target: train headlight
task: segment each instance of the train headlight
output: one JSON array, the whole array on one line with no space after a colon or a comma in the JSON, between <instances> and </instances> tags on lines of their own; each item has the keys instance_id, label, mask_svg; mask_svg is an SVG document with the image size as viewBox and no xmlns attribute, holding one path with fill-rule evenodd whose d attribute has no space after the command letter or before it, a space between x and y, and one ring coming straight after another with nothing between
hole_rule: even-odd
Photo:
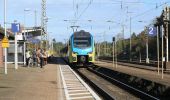
<instances>
[{"instance_id":1,"label":"train headlight","mask_svg":"<svg viewBox=\"0 0 170 100\"><path fill-rule=\"evenodd\" d=\"M76 52L72 52L72 56L75 57L77 56L77 53Z\"/></svg>"},{"instance_id":2,"label":"train headlight","mask_svg":"<svg viewBox=\"0 0 170 100\"><path fill-rule=\"evenodd\" d=\"M76 57L73 57L73 61L76 61Z\"/></svg>"},{"instance_id":3,"label":"train headlight","mask_svg":"<svg viewBox=\"0 0 170 100\"><path fill-rule=\"evenodd\" d=\"M73 62L76 62L77 60L77 53L76 52L72 52L72 56Z\"/></svg>"},{"instance_id":4,"label":"train headlight","mask_svg":"<svg viewBox=\"0 0 170 100\"><path fill-rule=\"evenodd\" d=\"M89 61L92 61L92 57L89 57Z\"/></svg>"}]
</instances>

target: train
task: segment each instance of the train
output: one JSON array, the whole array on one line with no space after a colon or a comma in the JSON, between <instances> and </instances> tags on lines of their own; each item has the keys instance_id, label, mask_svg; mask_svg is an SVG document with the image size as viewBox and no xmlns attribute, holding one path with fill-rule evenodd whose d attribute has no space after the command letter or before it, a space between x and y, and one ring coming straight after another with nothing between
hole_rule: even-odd
<instances>
[{"instance_id":1,"label":"train","mask_svg":"<svg viewBox=\"0 0 170 100\"><path fill-rule=\"evenodd\" d=\"M95 60L95 47L94 38L90 33L83 30L79 30L81 31L77 31L72 34L69 39L68 48L68 59L70 64L81 65L90 64L94 62Z\"/></svg>"}]
</instances>

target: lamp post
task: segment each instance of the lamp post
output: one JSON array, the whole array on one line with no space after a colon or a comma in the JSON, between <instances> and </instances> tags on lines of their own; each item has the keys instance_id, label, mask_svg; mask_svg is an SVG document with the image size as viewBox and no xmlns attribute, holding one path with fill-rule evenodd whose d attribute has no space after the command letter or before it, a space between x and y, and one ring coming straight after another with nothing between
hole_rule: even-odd
<instances>
[{"instance_id":1,"label":"lamp post","mask_svg":"<svg viewBox=\"0 0 170 100\"><path fill-rule=\"evenodd\" d=\"M130 33L130 46L129 51L130 49L129 53L130 63L132 61L132 57L131 53L132 49L132 41L131 37L132 33L131 32L132 28L131 25L132 27L131 22L132 20L131 13L135 13L133 12L129 12L128 8L129 9L127 5L127 13L128 15L129 13L130 21L129 29Z\"/></svg>"},{"instance_id":2,"label":"lamp post","mask_svg":"<svg viewBox=\"0 0 170 100\"><path fill-rule=\"evenodd\" d=\"M130 15L130 53L129 51L130 55L130 63L132 61L131 54L132 46L132 44L131 33L132 35L131 30L131 20L132 20Z\"/></svg>"},{"instance_id":3,"label":"lamp post","mask_svg":"<svg viewBox=\"0 0 170 100\"><path fill-rule=\"evenodd\" d=\"M6 38L7 34L6 21L6 1L8 0L4 0L4 22L5 34L4 34ZM7 48L4 48L4 52L5 60L5 74L7 74Z\"/></svg>"},{"instance_id":4,"label":"lamp post","mask_svg":"<svg viewBox=\"0 0 170 100\"><path fill-rule=\"evenodd\" d=\"M148 27L145 27L145 34L147 35L146 38L146 63L149 63L148 50Z\"/></svg>"},{"instance_id":5,"label":"lamp post","mask_svg":"<svg viewBox=\"0 0 170 100\"><path fill-rule=\"evenodd\" d=\"M148 34L148 27L145 26L145 30L146 38L146 63L149 63L149 59L148 54L149 53L148 48L148 37L149 39ZM142 22L147 23L144 21L139 21L137 22Z\"/></svg>"},{"instance_id":6,"label":"lamp post","mask_svg":"<svg viewBox=\"0 0 170 100\"><path fill-rule=\"evenodd\" d=\"M25 57L26 53L25 55L26 47L26 42L25 44L26 40L26 12L30 11L30 9L24 9L24 66L26 63L26 55Z\"/></svg>"}]
</instances>

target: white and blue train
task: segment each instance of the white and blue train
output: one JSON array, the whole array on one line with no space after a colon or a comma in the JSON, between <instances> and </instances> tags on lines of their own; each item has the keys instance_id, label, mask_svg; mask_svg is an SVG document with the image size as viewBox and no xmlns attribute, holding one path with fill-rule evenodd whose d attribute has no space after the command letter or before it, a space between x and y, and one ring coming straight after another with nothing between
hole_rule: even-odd
<instances>
[{"instance_id":1,"label":"white and blue train","mask_svg":"<svg viewBox=\"0 0 170 100\"><path fill-rule=\"evenodd\" d=\"M92 35L88 32L86 32L83 30L75 32L71 35L71 36L69 40L68 52L69 58L69 63L80 64L85 64L90 63L95 61L95 52L94 39Z\"/></svg>"}]
</instances>

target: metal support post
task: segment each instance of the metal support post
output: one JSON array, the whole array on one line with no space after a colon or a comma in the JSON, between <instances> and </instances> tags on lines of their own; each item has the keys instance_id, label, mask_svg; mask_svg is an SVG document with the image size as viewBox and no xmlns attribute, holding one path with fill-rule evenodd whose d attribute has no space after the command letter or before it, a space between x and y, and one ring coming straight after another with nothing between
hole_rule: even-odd
<instances>
[{"instance_id":1,"label":"metal support post","mask_svg":"<svg viewBox=\"0 0 170 100\"><path fill-rule=\"evenodd\" d=\"M15 69L18 69L18 57L17 46L18 48L17 43L17 33L15 33Z\"/></svg>"},{"instance_id":2,"label":"metal support post","mask_svg":"<svg viewBox=\"0 0 170 100\"><path fill-rule=\"evenodd\" d=\"M145 27L145 34L147 35L146 38L146 63L149 63L148 50L148 34L147 27Z\"/></svg>"},{"instance_id":3,"label":"metal support post","mask_svg":"<svg viewBox=\"0 0 170 100\"><path fill-rule=\"evenodd\" d=\"M100 42L99 45L99 53L98 57L100 57Z\"/></svg>"},{"instance_id":4,"label":"metal support post","mask_svg":"<svg viewBox=\"0 0 170 100\"><path fill-rule=\"evenodd\" d=\"M105 41L106 43L105 38L105 31L103 34L104 41L104 45L103 43L104 47L103 50L104 48L104 57L106 54L106 45Z\"/></svg>"},{"instance_id":5,"label":"metal support post","mask_svg":"<svg viewBox=\"0 0 170 100\"><path fill-rule=\"evenodd\" d=\"M114 46L115 44L115 65L117 69L117 51L116 47L117 49L116 42L115 40L114 44L115 42Z\"/></svg>"},{"instance_id":6,"label":"metal support post","mask_svg":"<svg viewBox=\"0 0 170 100\"><path fill-rule=\"evenodd\" d=\"M170 61L169 60L169 44L168 41L169 43L168 36L168 23L166 23L166 62Z\"/></svg>"},{"instance_id":7,"label":"metal support post","mask_svg":"<svg viewBox=\"0 0 170 100\"><path fill-rule=\"evenodd\" d=\"M159 68L160 70L159 65L160 65L159 62L159 26L157 26L157 66L158 76L159 74Z\"/></svg>"},{"instance_id":8,"label":"metal support post","mask_svg":"<svg viewBox=\"0 0 170 100\"><path fill-rule=\"evenodd\" d=\"M169 60L169 51L168 53L169 49L168 43L169 45L168 40L168 28L169 24L168 26L170 20L169 16L170 18L170 8L167 6L166 5L164 12L165 10L164 14L165 12L164 16L165 18L163 19L167 22L165 22L165 27L166 33L164 33L166 37L165 36L166 40L166 62L170 61Z\"/></svg>"},{"instance_id":9,"label":"metal support post","mask_svg":"<svg viewBox=\"0 0 170 100\"><path fill-rule=\"evenodd\" d=\"M42 0L42 5L41 3L42 8L41 19L41 42L40 47L42 48L43 47L42 43L43 45L43 40L47 39L46 38L46 34L45 36L46 28L45 30L46 26L45 28L46 24L46 18L45 20L46 16L46 0Z\"/></svg>"},{"instance_id":10,"label":"metal support post","mask_svg":"<svg viewBox=\"0 0 170 100\"><path fill-rule=\"evenodd\" d=\"M124 40L124 27L125 25L122 24L122 42L121 45L122 45L122 51L124 55L124 52L125 52L125 47L124 47L124 44L125 44L124 41L126 41ZM123 55L123 56L125 56Z\"/></svg>"},{"instance_id":11,"label":"metal support post","mask_svg":"<svg viewBox=\"0 0 170 100\"><path fill-rule=\"evenodd\" d=\"M112 44L113 44L112 50L113 48L113 57L112 55L113 59L113 68L115 63L114 60L114 55L115 57L114 52L115 54L114 50L115 48L114 47L114 43L115 45L114 40Z\"/></svg>"},{"instance_id":12,"label":"metal support post","mask_svg":"<svg viewBox=\"0 0 170 100\"><path fill-rule=\"evenodd\" d=\"M131 54L132 45L131 44L132 44L131 41L131 18L130 16L130 53L129 51L130 55L129 53L130 59L130 61L132 61Z\"/></svg>"},{"instance_id":13,"label":"metal support post","mask_svg":"<svg viewBox=\"0 0 170 100\"><path fill-rule=\"evenodd\" d=\"M24 55L24 67L26 63L26 52L25 54L26 48L26 42L25 44L26 40L26 35L25 30L26 32L26 26L25 28L26 23L25 18L26 20L25 16L26 18L25 13L25 9L24 12L24 48L23 49L24 53L23 51Z\"/></svg>"},{"instance_id":14,"label":"metal support post","mask_svg":"<svg viewBox=\"0 0 170 100\"><path fill-rule=\"evenodd\" d=\"M24 65L26 65L26 42L27 38L25 37L29 34L26 35L26 29L27 31L26 26L26 12L30 11L30 9L24 9L24 50L23 48L24 54Z\"/></svg>"},{"instance_id":15,"label":"metal support post","mask_svg":"<svg viewBox=\"0 0 170 100\"><path fill-rule=\"evenodd\" d=\"M165 61L164 54L164 44L163 39L164 41L163 37L164 39L164 28L162 24L162 80L164 76L163 74L164 74L163 70L164 72L164 59Z\"/></svg>"},{"instance_id":16,"label":"metal support post","mask_svg":"<svg viewBox=\"0 0 170 100\"><path fill-rule=\"evenodd\" d=\"M7 36L7 32L6 21L6 16L7 18L6 13L6 1L8 0L4 0L4 24L5 32L5 36ZM4 48L4 53L5 59L4 64L5 62L4 66L5 64L5 74L7 74L7 48Z\"/></svg>"},{"instance_id":17,"label":"metal support post","mask_svg":"<svg viewBox=\"0 0 170 100\"><path fill-rule=\"evenodd\" d=\"M24 40L24 50L23 48L24 54L24 67L26 63L26 51L25 53L26 49L26 42L25 44L26 40ZM25 34L24 37L25 39Z\"/></svg>"}]
</instances>

